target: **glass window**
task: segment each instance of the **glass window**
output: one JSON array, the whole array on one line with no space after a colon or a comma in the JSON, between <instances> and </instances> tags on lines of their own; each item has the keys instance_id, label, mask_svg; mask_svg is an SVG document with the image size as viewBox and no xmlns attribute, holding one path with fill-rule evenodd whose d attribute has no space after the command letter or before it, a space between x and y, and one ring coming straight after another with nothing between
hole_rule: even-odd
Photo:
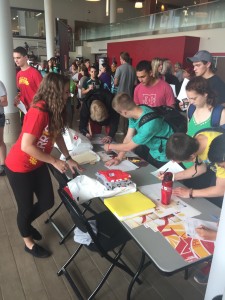
<instances>
[{"instance_id":1,"label":"glass window","mask_svg":"<svg viewBox=\"0 0 225 300\"><path fill-rule=\"evenodd\" d=\"M45 38L45 28L44 11L30 10L21 9L17 8L11 8L11 16L12 32L13 36L21 37L44 38Z\"/></svg>"}]
</instances>

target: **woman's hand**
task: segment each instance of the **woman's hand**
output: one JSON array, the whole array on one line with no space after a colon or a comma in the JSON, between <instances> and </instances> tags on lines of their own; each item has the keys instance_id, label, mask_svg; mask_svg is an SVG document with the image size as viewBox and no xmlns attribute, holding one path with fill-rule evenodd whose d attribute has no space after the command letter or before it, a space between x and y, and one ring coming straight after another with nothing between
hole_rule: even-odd
<instances>
[{"instance_id":1,"label":"woman's hand","mask_svg":"<svg viewBox=\"0 0 225 300\"><path fill-rule=\"evenodd\" d=\"M70 169L73 174L75 173L74 170L75 169L81 172L84 171L84 167L83 169L75 160L71 159L70 158L67 162L68 165Z\"/></svg>"},{"instance_id":2,"label":"woman's hand","mask_svg":"<svg viewBox=\"0 0 225 300\"><path fill-rule=\"evenodd\" d=\"M112 137L108 136L106 136L102 138L101 141L101 142L105 144L113 142L112 141Z\"/></svg>"},{"instance_id":3,"label":"woman's hand","mask_svg":"<svg viewBox=\"0 0 225 300\"><path fill-rule=\"evenodd\" d=\"M202 239L206 240L215 241L216 239L217 231L210 229L202 225L196 228L195 229L197 233Z\"/></svg>"},{"instance_id":4,"label":"woman's hand","mask_svg":"<svg viewBox=\"0 0 225 300\"><path fill-rule=\"evenodd\" d=\"M121 161L118 157L116 157L111 159L105 163L105 166L109 166L107 167L115 165L119 165Z\"/></svg>"},{"instance_id":5,"label":"woman's hand","mask_svg":"<svg viewBox=\"0 0 225 300\"><path fill-rule=\"evenodd\" d=\"M184 198L190 198L190 193L192 189L187 188L183 187L177 187L173 189L173 195Z\"/></svg>"},{"instance_id":6,"label":"woman's hand","mask_svg":"<svg viewBox=\"0 0 225 300\"><path fill-rule=\"evenodd\" d=\"M62 173L64 173L68 170L68 166L67 162L62 160L58 159L55 158L53 163L52 164L54 167Z\"/></svg>"},{"instance_id":7,"label":"woman's hand","mask_svg":"<svg viewBox=\"0 0 225 300\"><path fill-rule=\"evenodd\" d=\"M160 180L163 180L164 176L164 172L160 172L157 174L157 178Z\"/></svg>"}]
</instances>

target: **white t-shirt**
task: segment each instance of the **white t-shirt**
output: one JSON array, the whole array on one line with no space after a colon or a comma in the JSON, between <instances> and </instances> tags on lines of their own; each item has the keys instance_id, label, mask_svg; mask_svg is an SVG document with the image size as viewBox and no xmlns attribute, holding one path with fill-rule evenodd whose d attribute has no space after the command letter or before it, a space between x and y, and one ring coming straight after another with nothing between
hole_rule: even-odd
<instances>
[{"instance_id":1,"label":"white t-shirt","mask_svg":"<svg viewBox=\"0 0 225 300\"><path fill-rule=\"evenodd\" d=\"M5 87L3 83L0 81L0 97L7 95L7 92ZM4 106L3 108L0 104L0 114L3 114L4 112Z\"/></svg>"}]
</instances>

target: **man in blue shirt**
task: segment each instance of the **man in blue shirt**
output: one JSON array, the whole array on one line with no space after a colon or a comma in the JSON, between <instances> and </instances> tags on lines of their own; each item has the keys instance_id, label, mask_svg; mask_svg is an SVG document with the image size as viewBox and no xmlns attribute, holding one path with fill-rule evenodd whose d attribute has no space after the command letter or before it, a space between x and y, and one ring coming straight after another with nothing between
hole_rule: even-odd
<instances>
[{"instance_id":1,"label":"man in blue shirt","mask_svg":"<svg viewBox=\"0 0 225 300\"><path fill-rule=\"evenodd\" d=\"M105 165L117 165L121 162L124 157L126 151L130 151L136 148L141 145L141 150L138 154L143 158L154 166L159 167L163 165L168 161L165 152L167 139L173 134L172 128L161 118L156 118L149 121L140 126L140 122L141 118L150 112L154 112L151 108L143 105L140 106L136 105L129 95L125 93L120 93L115 96L112 103L112 107L122 116L129 119L128 131L126 135L122 144L108 144L104 146L105 151L115 150L119 152L118 156L108 161Z\"/></svg>"}]
</instances>

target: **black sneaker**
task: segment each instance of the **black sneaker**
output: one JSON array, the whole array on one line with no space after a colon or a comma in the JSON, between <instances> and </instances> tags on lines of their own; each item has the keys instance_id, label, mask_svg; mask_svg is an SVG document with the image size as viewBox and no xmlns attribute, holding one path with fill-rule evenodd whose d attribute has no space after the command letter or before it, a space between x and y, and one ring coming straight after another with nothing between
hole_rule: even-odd
<instances>
[{"instance_id":1,"label":"black sneaker","mask_svg":"<svg viewBox=\"0 0 225 300\"><path fill-rule=\"evenodd\" d=\"M0 172L0 176L6 176L5 170L3 170Z\"/></svg>"},{"instance_id":2,"label":"black sneaker","mask_svg":"<svg viewBox=\"0 0 225 300\"><path fill-rule=\"evenodd\" d=\"M38 240L38 241L42 240L42 236L37 229L32 226L31 227L31 233L32 237L34 240Z\"/></svg>"},{"instance_id":3,"label":"black sneaker","mask_svg":"<svg viewBox=\"0 0 225 300\"><path fill-rule=\"evenodd\" d=\"M33 249L29 249L25 244L25 251L29 253L35 257L42 258L46 258L50 256L51 254L51 253L39 245L38 244L34 244L32 248Z\"/></svg>"}]
</instances>

